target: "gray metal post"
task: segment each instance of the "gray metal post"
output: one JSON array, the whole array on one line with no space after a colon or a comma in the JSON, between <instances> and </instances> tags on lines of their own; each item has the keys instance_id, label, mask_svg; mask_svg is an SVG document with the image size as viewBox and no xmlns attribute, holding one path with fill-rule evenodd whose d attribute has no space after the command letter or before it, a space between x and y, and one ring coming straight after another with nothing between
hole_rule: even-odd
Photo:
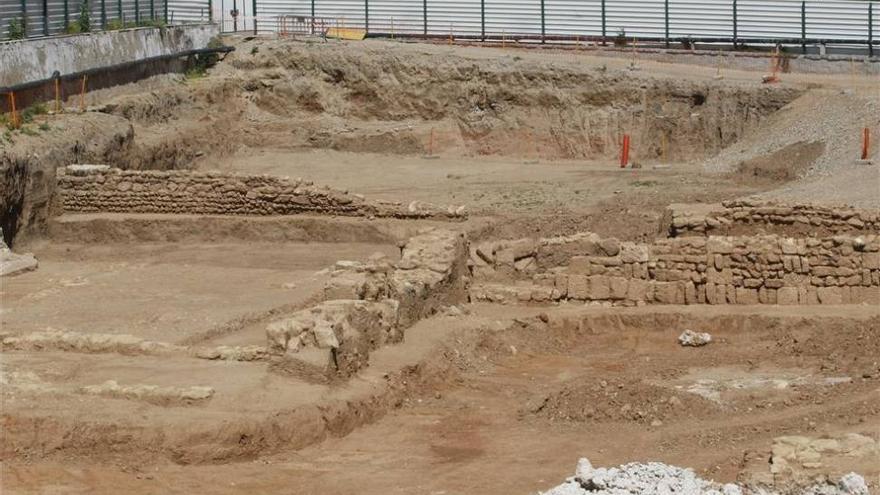
<instances>
[{"instance_id":1,"label":"gray metal post","mask_svg":"<svg viewBox=\"0 0 880 495\"><path fill-rule=\"evenodd\" d=\"M869 2L868 7L868 47L869 57L873 57L874 53L873 48L873 2Z\"/></svg>"},{"instance_id":2,"label":"gray metal post","mask_svg":"<svg viewBox=\"0 0 880 495\"><path fill-rule=\"evenodd\" d=\"M484 41L486 40L485 7L485 0L480 0L481 10L481 40Z\"/></svg>"},{"instance_id":3,"label":"gray metal post","mask_svg":"<svg viewBox=\"0 0 880 495\"><path fill-rule=\"evenodd\" d=\"M546 33L545 28L545 0L541 0L540 4L541 12L540 10L541 20L541 42L545 44L545 37Z\"/></svg>"},{"instance_id":4,"label":"gray metal post","mask_svg":"<svg viewBox=\"0 0 880 495\"><path fill-rule=\"evenodd\" d=\"M605 0L601 0L601 17L602 39L602 45L605 46L606 44L606 4Z\"/></svg>"},{"instance_id":5,"label":"gray metal post","mask_svg":"<svg viewBox=\"0 0 880 495\"><path fill-rule=\"evenodd\" d=\"M669 0L665 0L664 5L664 10L665 32L665 47L668 49L670 46L670 34L669 11Z\"/></svg>"},{"instance_id":6,"label":"gray metal post","mask_svg":"<svg viewBox=\"0 0 880 495\"><path fill-rule=\"evenodd\" d=\"M70 22L69 9L69 0L64 0L63 4L64 12L64 28L66 32L69 27Z\"/></svg>"},{"instance_id":7,"label":"gray metal post","mask_svg":"<svg viewBox=\"0 0 880 495\"><path fill-rule=\"evenodd\" d=\"M735 51L738 43L738 21L737 4L737 0L733 0L733 47Z\"/></svg>"},{"instance_id":8,"label":"gray metal post","mask_svg":"<svg viewBox=\"0 0 880 495\"><path fill-rule=\"evenodd\" d=\"M256 36L258 33L257 13L257 0L252 0L252 4L253 28L253 34Z\"/></svg>"},{"instance_id":9,"label":"gray metal post","mask_svg":"<svg viewBox=\"0 0 880 495\"><path fill-rule=\"evenodd\" d=\"M423 0L423 35L426 39L428 35L428 5L427 0Z\"/></svg>"},{"instance_id":10,"label":"gray metal post","mask_svg":"<svg viewBox=\"0 0 880 495\"><path fill-rule=\"evenodd\" d=\"M365 22L365 31L368 35L369 31L369 0L364 0Z\"/></svg>"},{"instance_id":11,"label":"gray metal post","mask_svg":"<svg viewBox=\"0 0 880 495\"><path fill-rule=\"evenodd\" d=\"M806 40L806 2L802 0L801 9L801 31L802 49L802 53L805 54L807 53Z\"/></svg>"},{"instance_id":12,"label":"gray metal post","mask_svg":"<svg viewBox=\"0 0 880 495\"><path fill-rule=\"evenodd\" d=\"M48 4L48 0L43 0L42 4L43 10L43 32L44 36L49 36L49 19Z\"/></svg>"},{"instance_id":13,"label":"gray metal post","mask_svg":"<svg viewBox=\"0 0 880 495\"><path fill-rule=\"evenodd\" d=\"M101 23L102 30L106 30L107 26L106 0L101 0L101 19L102 25Z\"/></svg>"},{"instance_id":14,"label":"gray metal post","mask_svg":"<svg viewBox=\"0 0 880 495\"><path fill-rule=\"evenodd\" d=\"M26 0L21 0L21 16L22 14L21 24L23 32L24 37L27 38L27 30L28 26L27 13L27 7Z\"/></svg>"},{"instance_id":15,"label":"gray metal post","mask_svg":"<svg viewBox=\"0 0 880 495\"><path fill-rule=\"evenodd\" d=\"M134 20L136 27L140 22L140 7L139 0L135 0L134 4L135 12L135 22Z\"/></svg>"}]
</instances>

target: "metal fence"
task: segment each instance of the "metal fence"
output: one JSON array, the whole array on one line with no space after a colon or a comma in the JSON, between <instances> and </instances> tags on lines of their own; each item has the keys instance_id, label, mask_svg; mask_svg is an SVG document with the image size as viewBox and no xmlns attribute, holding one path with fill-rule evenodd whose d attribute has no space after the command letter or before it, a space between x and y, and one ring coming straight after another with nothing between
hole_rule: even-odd
<instances>
[{"instance_id":1,"label":"metal fence","mask_svg":"<svg viewBox=\"0 0 880 495\"><path fill-rule=\"evenodd\" d=\"M273 20L282 15L298 15L319 18L334 18L341 26L365 29L369 35L393 36L452 37L458 39L528 39L542 41L582 39L610 42L619 37L670 44L674 42L721 42L735 45L773 43L801 45L832 44L872 46L877 44L874 34L880 15L880 0L780 0L774 1L752 0L214 0L219 6L224 32L232 29L230 11L236 7L239 12L239 30L272 31L279 24Z\"/></svg>"},{"instance_id":2,"label":"metal fence","mask_svg":"<svg viewBox=\"0 0 880 495\"><path fill-rule=\"evenodd\" d=\"M571 40L613 42L622 38L663 43L713 42L737 45L772 43L807 46L819 44L867 46L871 52L878 43L874 34L880 15L880 0L506 0L88 0L94 30L158 19L166 23L220 21L223 31L271 32L279 28L278 17L293 15L334 19L339 26L364 29L373 36L450 37L457 39L510 39L542 41ZM63 33L77 17L82 0L0 0L0 40L8 37L9 22L14 19L26 19L27 37Z\"/></svg>"},{"instance_id":3,"label":"metal fence","mask_svg":"<svg viewBox=\"0 0 880 495\"><path fill-rule=\"evenodd\" d=\"M85 3L89 16L92 31L107 30L147 25L168 24L184 22L210 21L213 0L0 0L0 41L10 38L12 29L29 38L55 35L79 31L82 8Z\"/></svg>"}]
</instances>

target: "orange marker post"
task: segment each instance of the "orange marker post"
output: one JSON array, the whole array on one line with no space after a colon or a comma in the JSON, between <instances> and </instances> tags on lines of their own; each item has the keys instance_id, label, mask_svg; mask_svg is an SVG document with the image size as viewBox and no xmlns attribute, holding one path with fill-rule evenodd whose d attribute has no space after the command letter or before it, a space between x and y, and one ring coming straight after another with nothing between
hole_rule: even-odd
<instances>
[{"instance_id":1,"label":"orange marker post","mask_svg":"<svg viewBox=\"0 0 880 495\"><path fill-rule=\"evenodd\" d=\"M12 124L13 128L19 128L19 121L17 112L14 92L9 92L8 95L10 103Z\"/></svg>"},{"instance_id":2,"label":"orange marker post","mask_svg":"<svg viewBox=\"0 0 880 495\"><path fill-rule=\"evenodd\" d=\"M630 141L630 137L628 134L624 134L623 138L621 154L620 159L620 168L625 168L629 162Z\"/></svg>"},{"instance_id":3,"label":"orange marker post","mask_svg":"<svg viewBox=\"0 0 880 495\"><path fill-rule=\"evenodd\" d=\"M867 160L869 155L870 145L870 129L866 127L863 130L863 134L861 156L861 160Z\"/></svg>"}]
</instances>

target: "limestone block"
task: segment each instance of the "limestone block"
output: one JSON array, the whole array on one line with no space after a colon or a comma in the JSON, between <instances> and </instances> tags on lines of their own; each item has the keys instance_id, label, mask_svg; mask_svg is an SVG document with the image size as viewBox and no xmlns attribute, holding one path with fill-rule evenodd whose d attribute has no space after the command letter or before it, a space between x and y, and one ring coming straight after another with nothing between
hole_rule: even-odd
<instances>
[{"instance_id":1,"label":"limestone block","mask_svg":"<svg viewBox=\"0 0 880 495\"><path fill-rule=\"evenodd\" d=\"M759 303L758 293L757 289L748 288L744 287L736 287L736 304L745 305L753 305Z\"/></svg>"},{"instance_id":2,"label":"limestone block","mask_svg":"<svg viewBox=\"0 0 880 495\"><path fill-rule=\"evenodd\" d=\"M592 300L605 300L610 299L611 295L610 278L602 275L594 275L588 277L589 285L588 298Z\"/></svg>"},{"instance_id":3,"label":"limestone block","mask_svg":"<svg viewBox=\"0 0 880 495\"><path fill-rule=\"evenodd\" d=\"M655 302L663 304L684 304L685 299L683 283L679 282L654 282L652 283Z\"/></svg>"},{"instance_id":4,"label":"limestone block","mask_svg":"<svg viewBox=\"0 0 880 495\"><path fill-rule=\"evenodd\" d=\"M625 299L627 295L628 289L628 280L623 277L609 277L610 293L610 298L616 300Z\"/></svg>"},{"instance_id":5,"label":"limestone block","mask_svg":"<svg viewBox=\"0 0 880 495\"><path fill-rule=\"evenodd\" d=\"M817 290L817 295L818 299L821 304L842 304L844 299L843 296L843 289L839 287L819 287Z\"/></svg>"},{"instance_id":6,"label":"limestone block","mask_svg":"<svg viewBox=\"0 0 880 495\"><path fill-rule=\"evenodd\" d=\"M782 287L777 290L777 304L782 305L798 305L799 299L798 288L794 287Z\"/></svg>"},{"instance_id":7,"label":"limestone block","mask_svg":"<svg viewBox=\"0 0 880 495\"><path fill-rule=\"evenodd\" d=\"M588 299L590 290L589 291L588 277L584 275L569 275L568 278L567 294L568 298L582 300Z\"/></svg>"},{"instance_id":8,"label":"limestone block","mask_svg":"<svg viewBox=\"0 0 880 495\"><path fill-rule=\"evenodd\" d=\"M633 301L646 301L648 298L648 290L649 282L645 280L632 279L628 281L627 288L626 299Z\"/></svg>"}]
</instances>

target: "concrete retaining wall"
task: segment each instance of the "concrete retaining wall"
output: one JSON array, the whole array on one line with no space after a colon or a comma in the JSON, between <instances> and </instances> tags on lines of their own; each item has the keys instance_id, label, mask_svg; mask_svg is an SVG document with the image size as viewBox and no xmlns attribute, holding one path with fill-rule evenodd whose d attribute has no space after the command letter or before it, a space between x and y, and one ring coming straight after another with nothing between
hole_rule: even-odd
<instances>
[{"instance_id":1,"label":"concrete retaining wall","mask_svg":"<svg viewBox=\"0 0 880 495\"><path fill-rule=\"evenodd\" d=\"M5 42L0 44L0 87L8 86L50 78L56 70L62 75L97 68L206 47L212 37L219 35L219 26L210 24L200 24L157 28L142 28Z\"/></svg>"}]
</instances>

